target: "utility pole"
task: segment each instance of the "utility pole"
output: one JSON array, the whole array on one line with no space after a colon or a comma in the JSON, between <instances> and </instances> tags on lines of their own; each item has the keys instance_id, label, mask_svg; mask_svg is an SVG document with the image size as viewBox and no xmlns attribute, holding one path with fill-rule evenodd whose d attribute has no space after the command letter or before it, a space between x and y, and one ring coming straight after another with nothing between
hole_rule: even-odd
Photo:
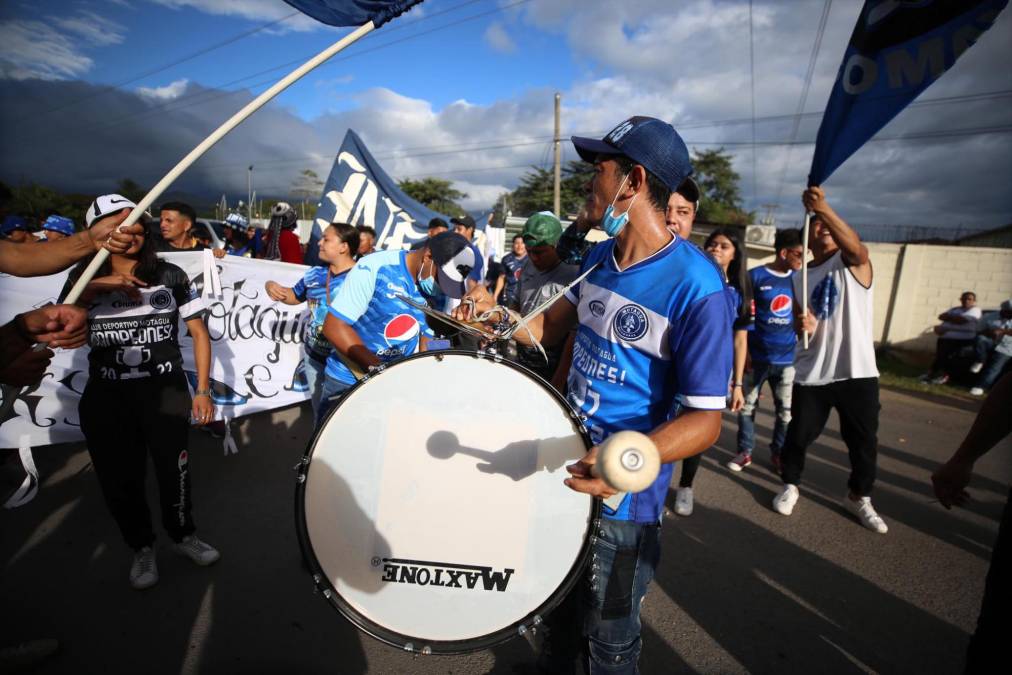
<instances>
[{"instance_id":1,"label":"utility pole","mask_svg":"<svg viewBox=\"0 0 1012 675\"><path fill-rule=\"evenodd\" d=\"M554 103L554 212L558 218L562 219L561 208L561 150L560 127L560 114L561 94L556 93Z\"/></svg>"},{"instance_id":2,"label":"utility pole","mask_svg":"<svg viewBox=\"0 0 1012 675\"><path fill-rule=\"evenodd\" d=\"M779 204L762 204L761 207L766 209L766 213L760 223L763 225L775 225L775 220L774 211L779 208Z\"/></svg>"},{"instance_id":3,"label":"utility pole","mask_svg":"<svg viewBox=\"0 0 1012 675\"><path fill-rule=\"evenodd\" d=\"M247 214L250 221L252 221L253 215L252 206L253 196L252 179L254 166L251 164L248 168L248 189Z\"/></svg>"}]
</instances>

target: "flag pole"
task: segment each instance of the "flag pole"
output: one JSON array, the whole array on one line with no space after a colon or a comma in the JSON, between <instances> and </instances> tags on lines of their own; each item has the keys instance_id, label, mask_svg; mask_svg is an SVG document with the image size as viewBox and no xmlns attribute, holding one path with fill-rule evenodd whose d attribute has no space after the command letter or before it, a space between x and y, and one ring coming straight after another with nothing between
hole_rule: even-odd
<instances>
[{"instance_id":1,"label":"flag pole","mask_svg":"<svg viewBox=\"0 0 1012 675\"><path fill-rule=\"evenodd\" d=\"M802 318L807 317L808 311L808 261L807 263L809 232L810 224L812 213L806 210L802 234L803 259L802 260ZM809 334L803 329L803 348L807 349L809 345Z\"/></svg>"},{"instance_id":2,"label":"flag pole","mask_svg":"<svg viewBox=\"0 0 1012 675\"><path fill-rule=\"evenodd\" d=\"M119 228L128 227L136 222L148 207L187 169L220 140L259 109L291 85L338 53L375 29L374 21L370 20L308 60L254 99L215 130L180 161L150 190L131 212ZM103 248L98 251L63 301L66 304L74 304L109 256L109 251ZM0 406L0 425L8 417L21 388L3 385L3 402ZM35 349L44 349L45 345L39 344Z\"/></svg>"},{"instance_id":3,"label":"flag pole","mask_svg":"<svg viewBox=\"0 0 1012 675\"><path fill-rule=\"evenodd\" d=\"M249 103L214 131L189 153L152 188L131 212L121 227L126 227L136 222L147 208L186 170L222 138L276 96L307 74L347 47L375 29L373 21L369 21L328 47L280 80ZM72 304L77 301L84 289L110 254L106 249L102 249L94 257L66 297L65 304Z\"/></svg>"}]
</instances>

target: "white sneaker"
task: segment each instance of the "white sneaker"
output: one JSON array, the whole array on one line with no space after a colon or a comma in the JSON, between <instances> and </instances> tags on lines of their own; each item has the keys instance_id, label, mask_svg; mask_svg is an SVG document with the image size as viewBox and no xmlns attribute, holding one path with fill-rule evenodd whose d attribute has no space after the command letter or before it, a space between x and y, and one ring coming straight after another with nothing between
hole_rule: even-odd
<instances>
[{"instance_id":1,"label":"white sneaker","mask_svg":"<svg viewBox=\"0 0 1012 675\"><path fill-rule=\"evenodd\" d=\"M189 558L198 565L207 566L212 564L219 560L220 554L215 548L197 538L195 535L190 535L183 538L183 540L175 545L175 550L179 553Z\"/></svg>"},{"instance_id":2,"label":"white sneaker","mask_svg":"<svg viewBox=\"0 0 1012 675\"><path fill-rule=\"evenodd\" d=\"M880 517L872 506L870 497L861 497L857 500L852 500L848 494L843 501L844 507L850 512L867 528L880 534L884 534L888 532L888 528L884 520Z\"/></svg>"},{"instance_id":3,"label":"white sneaker","mask_svg":"<svg viewBox=\"0 0 1012 675\"><path fill-rule=\"evenodd\" d=\"M690 516L693 511L693 491L691 487L685 488L676 488L675 513L681 516Z\"/></svg>"},{"instance_id":4,"label":"white sneaker","mask_svg":"<svg viewBox=\"0 0 1012 675\"><path fill-rule=\"evenodd\" d=\"M983 388L979 387L974 387L969 390L970 395L977 396L983 396L984 392Z\"/></svg>"},{"instance_id":5,"label":"white sneaker","mask_svg":"<svg viewBox=\"0 0 1012 675\"><path fill-rule=\"evenodd\" d=\"M791 515L796 504L799 498L799 491L797 485L786 483L779 494L773 499L773 509L780 514L787 516Z\"/></svg>"},{"instance_id":6,"label":"white sneaker","mask_svg":"<svg viewBox=\"0 0 1012 675\"><path fill-rule=\"evenodd\" d=\"M975 362L969 366L969 372L975 374L979 373L983 367L983 362Z\"/></svg>"},{"instance_id":7,"label":"white sneaker","mask_svg":"<svg viewBox=\"0 0 1012 675\"><path fill-rule=\"evenodd\" d=\"M131 585L134 589L141 590L148 588L156 584L159 580L156 562L155 553L152 547L144 547L135 553L129 575Z\"/></svg>"}]
</instances>

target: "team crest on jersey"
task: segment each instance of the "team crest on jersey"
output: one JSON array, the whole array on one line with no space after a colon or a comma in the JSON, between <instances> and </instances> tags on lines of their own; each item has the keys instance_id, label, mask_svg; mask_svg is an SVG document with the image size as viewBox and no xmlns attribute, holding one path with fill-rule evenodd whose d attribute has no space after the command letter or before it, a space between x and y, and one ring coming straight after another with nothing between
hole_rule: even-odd
<instances>
[{"instance_id":1,"label":"team crest on jersey","mask_svg":"<svg viewBox=\"0 0 1012 675\"><path fill-rule=\"evenodd\" d=\"M159 289L152 294L149 301L151 306L155 309L162 310L169 308L172 303L172 297L170 292L165 289Z\"/></svg>"},{"instance_id":2,"label":"team crest on jersey","mask_svg":"<svg viewBox=\"0 0 1012 675\"><path fill-rule=\"evenodd\" d=\"M605 311L605 307L604 303L599 300L594 300L589 303L589 309L592 315L596 317L602 317Z\"/></svg>"},{"instance_id":3,"label":"team crest on jersey","mask_svg":"<svg viewBox=\"0 0 1012 675\"><path fill-rule=\"evenodd\" d=\"M648 319L646 314L642 308L633 304L629 304L624 306L617 312L613 321L613 325L616 332L623 340L630 341L635 341L643 337L646 333L648 329Z\"/></svg>"}]
</instances>

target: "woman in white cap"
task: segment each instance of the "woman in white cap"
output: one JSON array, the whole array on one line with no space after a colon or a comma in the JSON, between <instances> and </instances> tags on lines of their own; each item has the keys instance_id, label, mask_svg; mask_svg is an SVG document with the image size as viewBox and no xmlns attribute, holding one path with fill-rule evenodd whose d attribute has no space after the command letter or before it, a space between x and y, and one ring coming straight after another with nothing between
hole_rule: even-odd
<instances>
[{"instance_id":1,"label":"woman in white cap","mask_svg":"<svg viewBox=\"0 0 1012 675\"><path fill-rule=\"evenodd\" d=\"M189 418L202 425L212 421L214 412L209 383L211 351L208 333L202 318L203 303L181 268L156 258L154 240L138 232L131 247L121 254L112 254L86 288L80 302L88 309L89 339L89 379L79 405L80 422L95 471L108 506L134 556L129 578L135 589L149 588L158 581L151 516L145 496L145 470L150 455L159 487L163 525L174 542L175 550L199 565L210 565L218 560L219 552L196 537L191 511L191 473L187 447ZM123 217L136 205L119 195L103 195L87 211L86 220L89 228L107 218ZM193 340L198 384L191 401L179 345L178 324L181 315ZM86 258L72 271L64 295L90 261Z\"/></svg>"}]
</instances>

